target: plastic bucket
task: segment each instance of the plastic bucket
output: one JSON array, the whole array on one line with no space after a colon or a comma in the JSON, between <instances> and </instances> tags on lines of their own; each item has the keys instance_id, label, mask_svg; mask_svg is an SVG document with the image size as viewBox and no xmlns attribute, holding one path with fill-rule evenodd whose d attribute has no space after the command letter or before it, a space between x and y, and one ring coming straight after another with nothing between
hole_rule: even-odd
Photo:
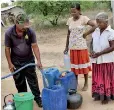
<instances>
[{"instance_id":1,"label":"plastic bucket","mask_svg":"<svg viewBox=\"0 0 114 110\"><path fill-rule=\"evenodd\" d=\"M32 93L30 92L21 92L23 93L18 93L14 95L14 99L16 110L33 110L33 101L34 97Z\"/></svg>"}]
</instances>

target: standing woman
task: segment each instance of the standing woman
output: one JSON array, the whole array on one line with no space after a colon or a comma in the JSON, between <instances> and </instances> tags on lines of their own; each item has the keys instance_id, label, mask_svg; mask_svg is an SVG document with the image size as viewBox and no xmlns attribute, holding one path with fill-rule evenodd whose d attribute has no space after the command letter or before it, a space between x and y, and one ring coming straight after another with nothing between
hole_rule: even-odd
<instances>
[{"instance_id":1,"label":"standing woman","mask_svg":"<svg viewBox=\"0 0 114 110\"><path fill-rule=\"evenodd\" d=\"M108 23L108 17L107 13L103 12L100 12L96 17L96 21L98 25L98 26L92 35L93 41L93 53L91 55L92 59L93 57L92 64L92 97L96 100L102 100L100 101L104 104L109 103L107 102L111 99L114 100L114 31Z\"/></svg>"},{"instance_id":2,"label":"standing woman","mask_svg":"<svg viewBox=\"0 0 114 110\"><path fill-rule=\"evenodd\" d=\"M82 89L84 91L86 91L88 87L88 74L91 69L89 59L88 51L86 41L87 40L83 38L87 38L85 37L90 34L94 31L96 27L95 23L86 16L83 16L81 13L80 3L79 5L78 3L76 4L71 6L71 13L72 17L68 19L67 23L68 27L68 31L66 43L66 47L64 51L64 54L69 52L67 51L70 49L71 68L71 69L75 74L76 76L80 74L84 74L85 81L84 86ZM85 32L85 26L88 25L92 26L92 28L87 32Z\"/></svg>"}]
</instances>

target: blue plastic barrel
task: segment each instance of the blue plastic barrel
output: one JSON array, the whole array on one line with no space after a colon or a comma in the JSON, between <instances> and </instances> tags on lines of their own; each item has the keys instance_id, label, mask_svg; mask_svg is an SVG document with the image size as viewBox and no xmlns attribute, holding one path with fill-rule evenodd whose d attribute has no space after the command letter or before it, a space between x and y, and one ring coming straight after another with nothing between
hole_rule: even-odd
<instances>
[{"instance_id":1,"label":"blue plastic barrel","mask_svg":"<svg viewBox=\"0 0 114 110\"><path fill-rule=\"evenodd\" d=\"M48 86L51 87L54 85L55 85L55 81L59 78L60 74L61 74L57 68L49 68L45 70L44 69L43 73L48 83ZM45 85L44 84L44 86L45 86Z\"/></svg>"},{"instance_id":2,"label":"blue plastic barrel","mask_svg":"<svg viewBox=\"0 0 114 110\"><path fill-rule=\"evenodd\" d=\"M44 88L42 91L42 98L43 110L67 110L67 96L63 87L56 85L54 85L54 86L50 88L48 87L49 88Z\"/></svg>"},{"instance_id":3,"label":"blue plastic barrel","mask_svg":"<svg viewBox=\"0 0 114 110\"><path fill-rule=\"evenodd\" d=\"M63 77L59 77L56 81L56 85L60 85L64 87L66 92L67 94L70 89L74 89L77 90L77 81L74 73L70 71L67 71L65 76Z\"/></svg>"}]
</instances>

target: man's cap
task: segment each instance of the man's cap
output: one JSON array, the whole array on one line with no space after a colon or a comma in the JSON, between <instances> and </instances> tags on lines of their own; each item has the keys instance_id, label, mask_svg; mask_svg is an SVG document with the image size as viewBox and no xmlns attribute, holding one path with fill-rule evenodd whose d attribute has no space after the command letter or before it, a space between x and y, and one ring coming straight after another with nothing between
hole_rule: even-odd
<instances>
[{"instance_id":1,"label":"man's cap","mask_svg":"<svg viewBox=\"0 0 114 110\"><path fill-rule=\"evenodd\" d=\"M17 14L15 18L16 20L19 24L23 24L29 22L29 19L26 14L22 13L18 13L20 14Z\"/></svg>"}]
</instances>

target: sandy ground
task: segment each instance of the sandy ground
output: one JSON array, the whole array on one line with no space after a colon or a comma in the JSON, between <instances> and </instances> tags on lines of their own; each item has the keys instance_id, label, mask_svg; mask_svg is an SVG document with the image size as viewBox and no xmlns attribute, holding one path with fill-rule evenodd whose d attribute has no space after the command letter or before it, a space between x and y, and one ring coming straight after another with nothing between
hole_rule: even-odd
<instances>
[{"instance_id":1,"label":"sandy ground","mask_svg":"<svg viewBox=\"0 0 114 110\"><path fill-rule=\"evenodd\" d=\"M67 30L66 28L60 28L58 29L52 29L40 30L36 33L37 35L38 44L40 49L42 62L43 66L47 67L51 66L55 66L59 68L61 70L65 70L60 66L63 65L63 51L65 46ZM103 105L99 102L94 102L91 96L91 73L89 73L89 87L87 91L86 92L82 92L81 89L83 86L84 80L82 75L80 75L79 80L79 84L78 91L83 97L83 103L81 107L77 110L110 110L114 110L114 102L112 101L108 104L107 105ZM3 100L5 95L12 93L14 94L18 92L17 91L15 87L14 82L12 78L13 77L1 81L1 95L2 107L4 103ZM1 43L2 41L1 48L2 52L1 57L2 74L1 74L2 76L8 74L9 72L7 63L4 52L4 30L6 29L2 29L2 34ZM37 71L38 80L41 92L43 87L42 81L42 78L40 73L41 72ZM43 110L39 108L38 107L34 101L34 110ZM89 45L90 40L91 39L87 39ZM11 98L10 96L9 98Z\"/></svg>"}]
</instances>

